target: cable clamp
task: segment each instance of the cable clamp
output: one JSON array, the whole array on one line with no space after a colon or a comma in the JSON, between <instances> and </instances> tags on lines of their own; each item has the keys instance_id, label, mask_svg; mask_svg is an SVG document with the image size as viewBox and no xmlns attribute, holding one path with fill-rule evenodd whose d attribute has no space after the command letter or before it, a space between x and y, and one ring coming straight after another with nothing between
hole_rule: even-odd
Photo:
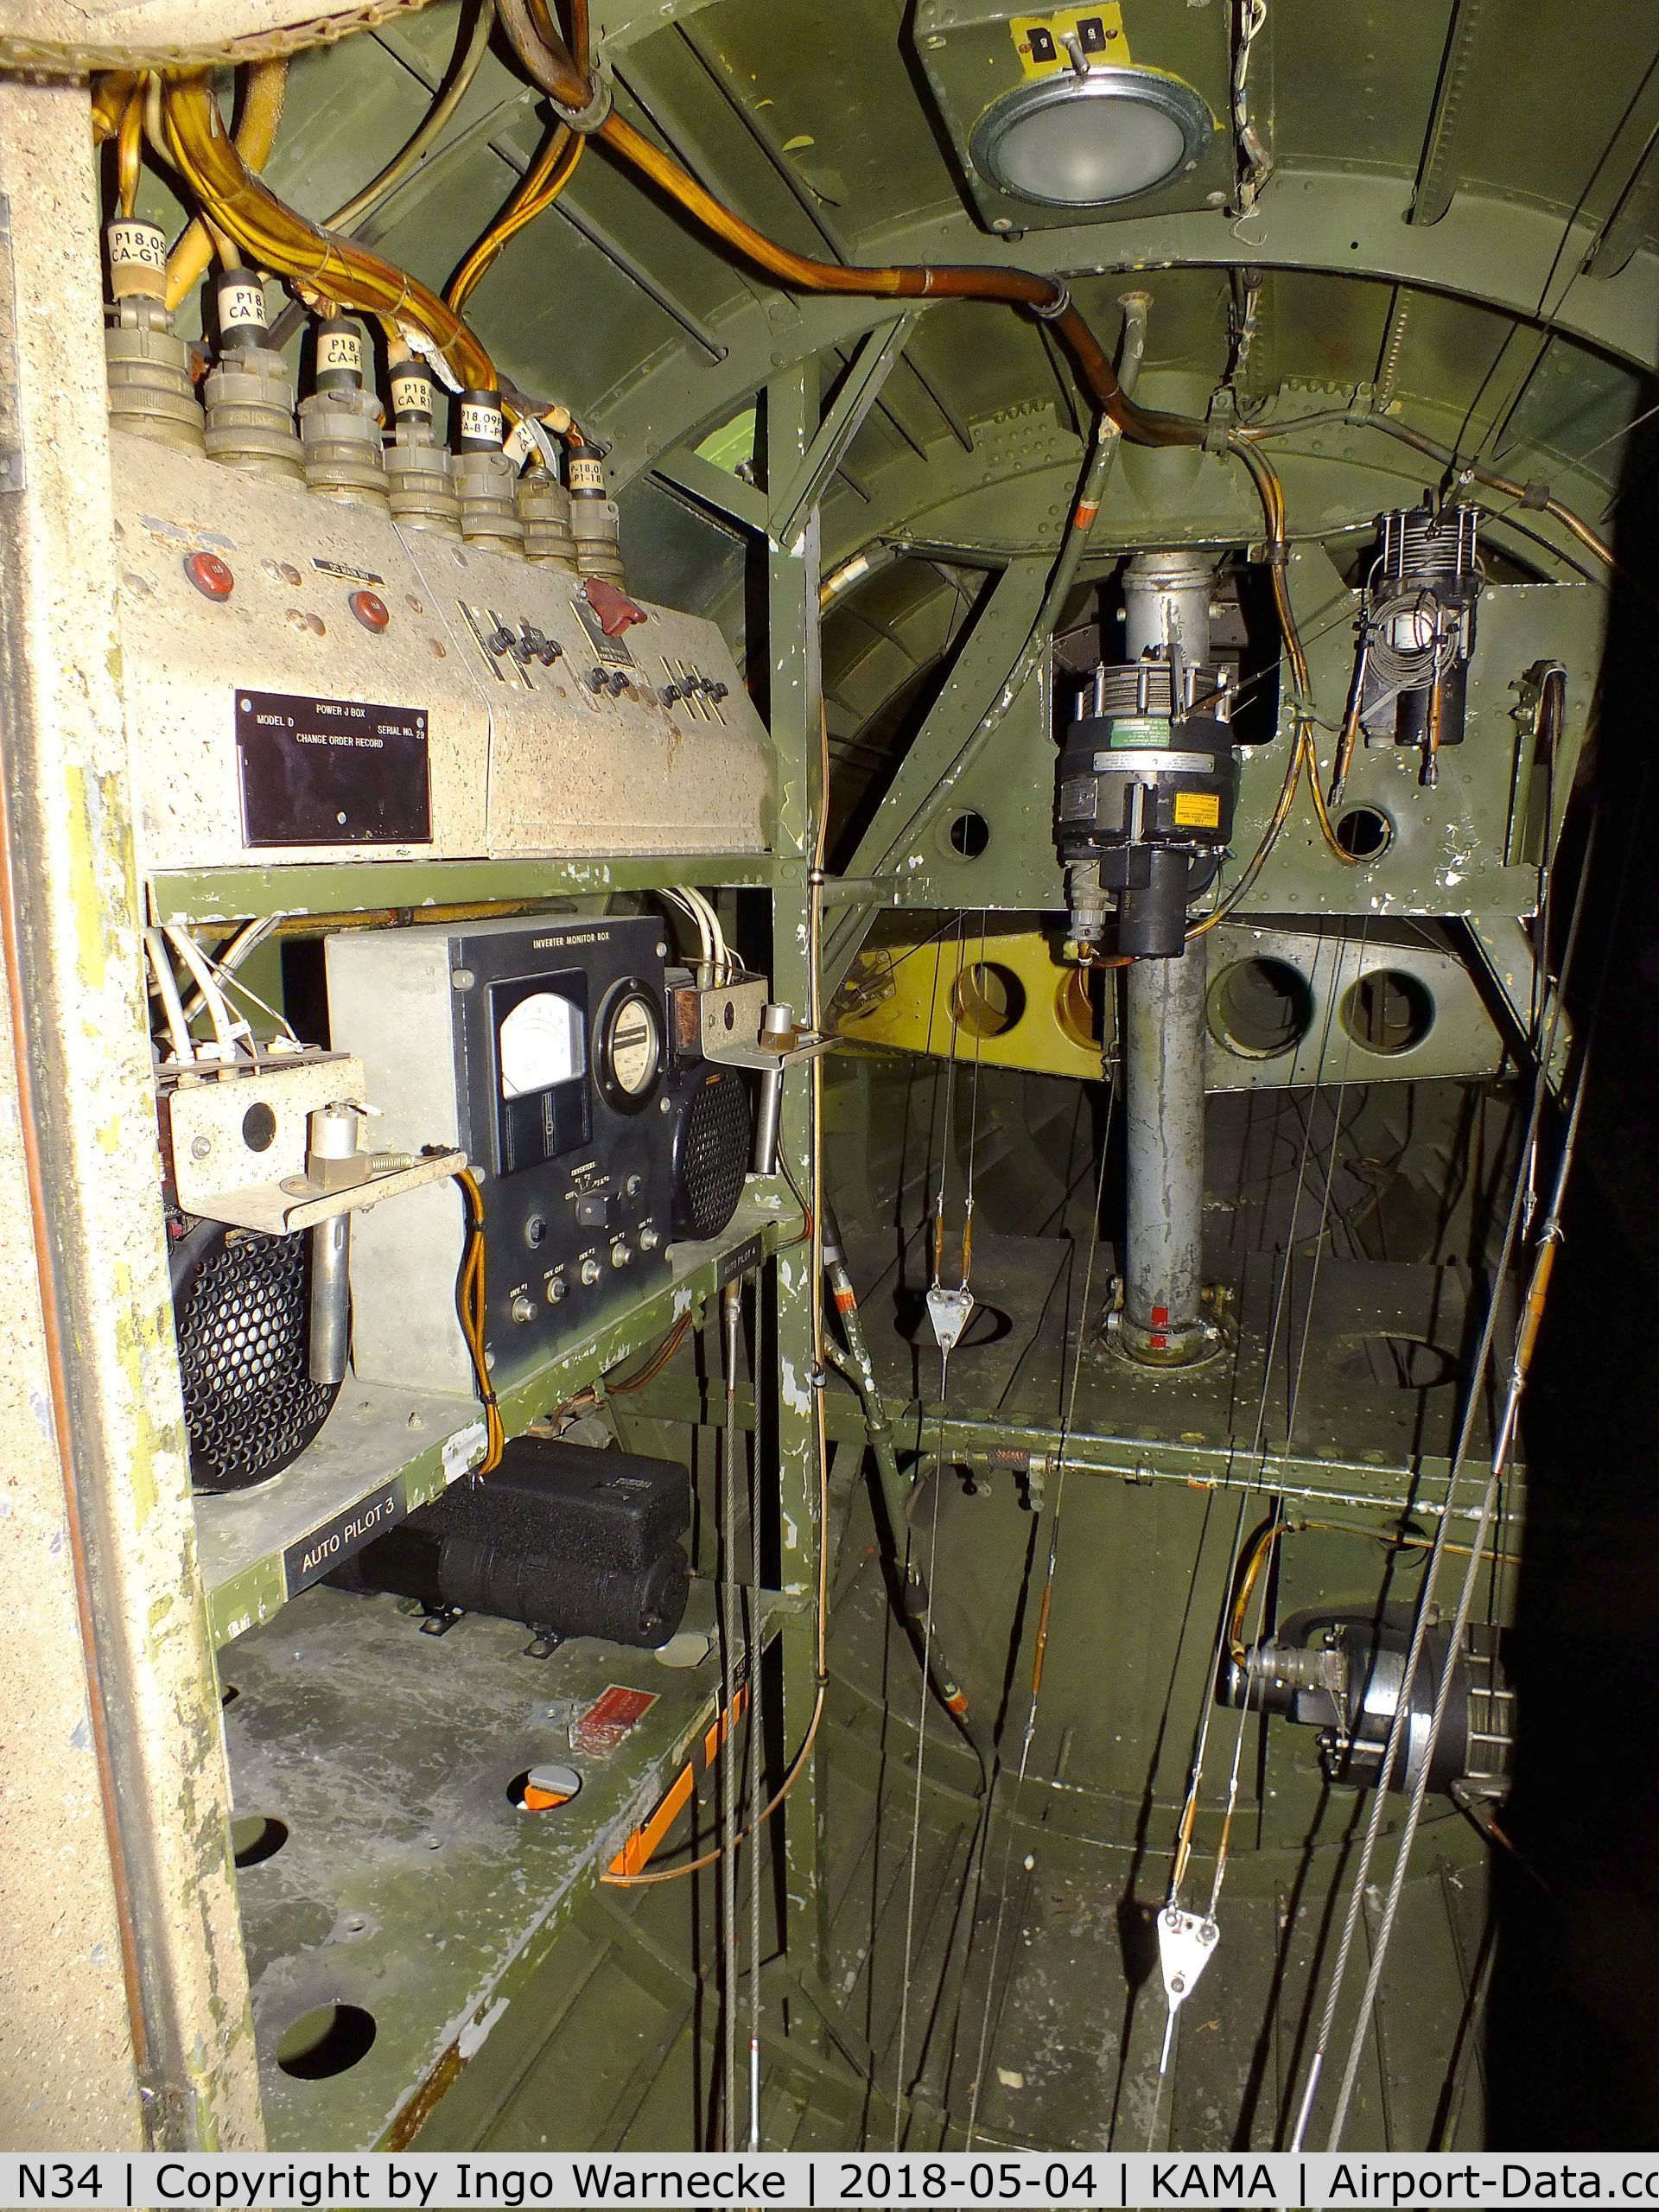
<instances>
[{"instance_id":1,"label":"cable clamp","mask_svg":"<svg viewBox=\"0 0 1659 2212\"><path fill-rule=\"evenodd\" d=\"M1033 303L1032 310L1039 318L1048 321L1058 320L1070 311L1072 302L1069 287L1060 283L1057 288L1057 296L1051 304Z\"/></svg>"},{"instance_id":2,"label":"cable clamp","mask_svg":"<svg viewBox=\"0 0 1659 2212\"><path fill-rule=\"evenodd\" d=\"M1523 509L1542 512L1548 509L1551 497L1550 485L1546 481L1535 480L1526 484L1520 505Z\"/></svg>"},{"instance_id":3,"label":"cable clamp","mask_svg":"<svg viewBox=\"0 0 1659 2212\"><path fill-rule=\"evenodd\" d=\"M822 887L828 880L825 870L820 867L813 866L808 872L808 884L815 887Z\"/></svg>"},{"instance_id":4,"label":"cable clamp","mask_svg":"<svg viewBox=\"0 0 1659 2212\"><path fill-rule=\"evenodd\" d=\"M599 130L610 116L613 105L613 90L609 79L596 72L594 92L588 103L580 109L571 109L550 95L550 105L569 128L582 135L590 135Z\"/></svg>"},{"instance_id":5,"label":"cable clamp","mask_svg":"<svg viewBox=\"0 0 1659 2212\"><path fill-rule=\"evenodd\" d=\"M807 1378L811 1388L821 1392L827 1388L828 1376L826 1368L821 1364L816 1364L809 1370Z\"/></svg>"}]
</instances>

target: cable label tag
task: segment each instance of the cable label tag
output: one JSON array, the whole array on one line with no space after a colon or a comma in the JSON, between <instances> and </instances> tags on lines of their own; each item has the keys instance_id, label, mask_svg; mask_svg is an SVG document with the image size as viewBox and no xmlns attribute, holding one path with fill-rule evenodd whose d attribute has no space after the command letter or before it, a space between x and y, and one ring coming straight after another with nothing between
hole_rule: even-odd
<instances>
[{"instance_id":1,"label":"cable label tag","mask_svg":"<svg viewBox=\"0 0 1659 2212\"><path fill-rule=\"evenodd\" d=\"M533 455L541 466L556 477L558 471L557 451L544 424L533 416L521 416L505 442L503 450L516 467L520 467Z\"/></svg>"},{"instance_id":2,"label":"cable label tag","mask_svg":"<svg viewBox=\"0 0 1659 2212\"><path fill-rule=\"evenodd\" d=\"M251 327L264 330L267 322L264 289L254 280L239 277L225 282L218 291L218 312L221 332Z\"/></svg>"},{"instance_id":3,"label":"cable label tag","mask_svg":"<svg viewBox=\"0 0 1659 2212\"><path fill-rule=\"evenodd\" d=\"M763 1256L762 1240L759 1232L733 1249L720 1262L717 1271L717 1287L723 1287L728 1283L747 1274L760 1265Z\"/></svg>"},{"instance_id":4,"label":"cable label tag","mask_svg":"<svg viewBox=\"0 0 1659 2212\"><path fill-rule=\"evenodd\" d=\"M122 219L111 224L106 233L111 268L137 265L164 274L167 257L166 234L157 226L142 219Z\"/></svg>"},{"instance_id":5,"label":"cable label tag","mask_svg":"<svg viewBox=\"0 0 1659 2212\"><path fill-rule=\"evenodd\" d=\"M451 1435L444 1443L441 1455L446 1484L453 1484L486 1457L488 1446L487 1430L483 1421L476 1421Z\"/></svg>"},{"instance_id":6,"label":"cable label tag","mask_svg":"<svg viewBox=\"0 0 1659 2212\"><path fill-rule=\"evenodd\" d=\"M354 330L322 328L318 334L316 348L316 370L319 374L333 372L347 372L361 377L363 370L363 350L361 339Z\"/></svg>"},{"instance_id":7,"label":"cable label tag","mask_svg":"<svg viewBox=\"0 0 1659 2212\"><path fill-rule=\"evenodd\" d=\"M390 381L393 415L431 415L434 402L431 381L424 372L404 369L392 375Z\"/></svg>"},{"instance_id":8,"label":"cable label tag","mask_svg":"<svg viewBox=\"0 0 1659 2212\"><path fill-rule=\"evenodd\" d=\"M603 463L596 458L574 453L569 463L569 486L574 494L603 498L607 493Z\"/></svg>"},{"instance_id":9,"label":"cable label tag","mask_svg":"<svg viewBox=\"0 0 1659 2212\"><path fill-rule=\"evenodd\" d=\"M411 324L399 322L399 334L412 353L429 364L435 378L451 396L458 394L463 388L441 350L424 330Z\"/></svg>"},{"instance_id":10,"label":"cable label tag","mask_svg":"<svg viewBox=\"0 0 1659 2212\"><path fill-rule=\"evenodd\" d=\"M500 410L486 404L463 401L460 409L460 435L462 439L487 443L499 448L504 444L505 423Z\"/></svg>"}]
</instances>

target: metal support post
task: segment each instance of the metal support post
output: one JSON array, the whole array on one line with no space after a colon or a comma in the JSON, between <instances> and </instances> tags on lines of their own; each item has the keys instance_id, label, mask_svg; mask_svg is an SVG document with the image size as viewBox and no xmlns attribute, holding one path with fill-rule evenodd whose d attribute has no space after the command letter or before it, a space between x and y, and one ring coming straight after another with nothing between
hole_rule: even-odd
<instances>
[{"instance_id":1,"label":"metal support post","mask_svg":"<svg viewBox=\"0 0 1659 2212\"><path fill-rule=\"evenodd\" d=\"M1127 1205L1123 1308L1119 1326L1122 1348L1138 1362L1161 1366L1187 1365L1209 1355L1217 1340L1201 1313L1205 1118L1205 939L1198 938L1179 957L1137 959L1127 972L1124 1046ZM1199 666L1209 663L1214 563L1201 555L1179 551L1137 554L1125 578L1125 659L1134 664L1148 653Z\"/></svg>"},{"instance_id":2,"label":"metal support post","mask_svg":"<svg viewBox=\"0 0 1659 2212\"><path fill-rule=\"evenodd\" d=\"M777 756L777 822L772 942L773 994L804 1015L812 1001L807 944L808 874L815 836L822 701L818 612L820 579L819 518L815 505L787 547L773 538L767 553L771 728ZM784 1735L791 1753L804 1740L817 1698L814 1599L821 1527L811 1316L811 1245L806 1243L780 1253L776 1264L775 1334L782 1583L787 1592L804 1601L783 1630ZM819 1979L828 1936L823 1811L819 1756L816 1751L801 1773L783 1815L788 1944L796 1976ZM766 386L765 403L766 477L774 493L796 481L819 426L817 372L808 365L779 376ZM803 1067L784 1079L779 1151L800 1191L810 1192L813 1177L810 1072Z\"/></svg>"},{"instance_id":3,"label":"metal support post","mask_svg":"<svg viewBox=\"0 0 1659 2212\"><path fill-rule=\"evenodd\" d=\"M1127 969L1124 1076L1128 1193L1124 1302L1120 1327L1122 1347L1134 1358L1153 1364L1182 1365L1205 1356L1215 1342L1201 1315L1205 1116L1204 1052L1206 976L1205 941L1200 938L1178 959L1139 959Z\"/></svg>"},{"instance_id":4,"label":"metal support post","mask_svg":"<svg viewBox=\"0 0 1659 2212\"><path fill-rule=\"evenodd\" d=\"M0 1583L8 1622L0 1702L29 1719L0 1790L0 1977L7 1990L8 2063L0 2084L0 2139L34 2147L256 2149L261 2139L251 2026L230 1854L228 1781L200 1588L170 1300L115 624L115 562L92 141L84 86L0 83L0 863L5 1021L0 1027L0 1224L9 1262L0 1306L0 1460L7 1515Z\"/></svg>"}]
</instances>

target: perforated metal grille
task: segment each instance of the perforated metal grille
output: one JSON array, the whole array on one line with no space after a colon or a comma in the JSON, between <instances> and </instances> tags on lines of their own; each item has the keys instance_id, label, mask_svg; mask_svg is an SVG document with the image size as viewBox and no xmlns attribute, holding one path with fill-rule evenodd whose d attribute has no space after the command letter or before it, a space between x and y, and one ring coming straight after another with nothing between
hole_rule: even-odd
<instances>
[{"instance_id":1,"label":"perforated metal grille","mask_svg":"<svg viewBox=\"0 0 1659 2212\"><path fill-rule=\"evenodd\" d=\"M712 1082L707 1071L697 1079L680 1116L675 1148L673 1234L702 1241L715 1235L729 1222L742 1192L750 1146L750 1116L747 1087L737 1071L724 1068Z\"/></svg>"},{"instance_id":2,"label":"perforated metal grille","mask_svg":"<svg viewBox=\"0 0 1659 2212\"><path fill-rule=\"evenodd\" d=\"M333 1405L339 1386L314 1383L308 1371L308 1313L310 1268L308 1236L270 1236L244 1230L209 1231L205 1224L193 1233L175 1259L175 1307L193 1478L200 1489L224 1490L245 1488L277 1473L312 1440Z\"/></svg>"}]
</instances>

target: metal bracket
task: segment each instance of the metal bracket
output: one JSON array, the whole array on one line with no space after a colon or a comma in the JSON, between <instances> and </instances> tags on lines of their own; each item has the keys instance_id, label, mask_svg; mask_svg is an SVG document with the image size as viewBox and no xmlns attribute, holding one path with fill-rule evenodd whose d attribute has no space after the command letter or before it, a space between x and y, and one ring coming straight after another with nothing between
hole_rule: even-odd
<instances>
[{"instance_id":1,"label":"metal bracket","mask_svg":"<svg viewBox=\"0 0 1659 2212\"><path fill-rule=\"evenodd\" d=\"M962 1337L976 1303L966 1282L951 1290L935 1283L926 1293L926 1308L941 1352L946 1358Z\"/></svg>"},{"instance_id":2,"label":"metal bracket","mask_svg":"<svg viewBox=\"0 0 1659 2212\"><path fill-rule=\"evenodd\" d=\"M1213 1955L1220 1935L1217 1923L1209 1916L1184 1911L1170 1904L1159 1915L1157 1927L1160 1961L1172 2027L1176 2012L1190 1995Z\"/></svg>"},{"instance_id":3,"label":"metal bracket","mask_svg":"<svg viewBox=\"0 0 1659 2212\"><path fill-rule=\"evenodd\" d=\"M454 1174L467 1165L465 1154L450 1147L421 1154L364 1153L328 1165L327 1178L314 1173L309 1156L310 1116L331 1106L365 1107L366 1080L361 1060L349 1054L309 1053L289 1060L199 1069L166 1081L159 1102L178 1203L185 1212L270 1235L285 1235Z\"/></svg>"}]
</instances>

